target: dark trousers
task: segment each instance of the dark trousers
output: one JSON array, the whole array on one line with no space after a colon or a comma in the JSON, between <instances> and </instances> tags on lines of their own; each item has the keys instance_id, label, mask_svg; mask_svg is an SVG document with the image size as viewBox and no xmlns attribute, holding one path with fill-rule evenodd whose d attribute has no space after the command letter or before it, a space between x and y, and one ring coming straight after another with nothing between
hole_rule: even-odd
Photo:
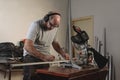
<instances>
[{"instance_id":1,"label":"dark trousers","mask_svg":"<svg viewBox=\"0 0 120 80\"><path fill-rule=\"evenodd\" d=\"M49 64L43 64L45 65L40 64L42 65L37 65L25 66L23 67L24 71L23 75L24 73L23 80L40 80L42 79L37 79L40 77L36 74L35 73L36 69L49 67ZM28 55L27 54L24 58L24 63L38 62L43 62L43 61L32 56Z\"/></svg>"}]
</instances>

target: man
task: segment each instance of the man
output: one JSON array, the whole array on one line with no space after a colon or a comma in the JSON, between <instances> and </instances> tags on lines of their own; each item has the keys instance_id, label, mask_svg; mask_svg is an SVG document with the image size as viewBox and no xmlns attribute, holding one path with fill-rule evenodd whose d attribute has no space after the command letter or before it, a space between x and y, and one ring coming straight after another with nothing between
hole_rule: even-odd
<instances>
[{"instance_id":1,"label":"man","mask_svg":"<svg viewBox=\"0 0 120 80\"><path fill-rule=\"evenodd\" d=\"M46 61L53 61L55 60L55 56L51 55L50 52L50 45L52 45L54 49L66 59L69 59L69 55L64 52L57 41L56 40L56 33L58 29L60 23L61 17L60 13L54 12L50 11L52 12L50 12L44 16L45 17L41 20L36 21L32 23L27 34L27 35L24 46L24 62L29 62ZM35 80L35 76L36 77L34 73L37 68L36 66L25 66L24 69L24 76L23 80L30 80L34 79ZM40 68L42 68L46 66L47 65L39 65Z\"/></svg>"}]
</instances>

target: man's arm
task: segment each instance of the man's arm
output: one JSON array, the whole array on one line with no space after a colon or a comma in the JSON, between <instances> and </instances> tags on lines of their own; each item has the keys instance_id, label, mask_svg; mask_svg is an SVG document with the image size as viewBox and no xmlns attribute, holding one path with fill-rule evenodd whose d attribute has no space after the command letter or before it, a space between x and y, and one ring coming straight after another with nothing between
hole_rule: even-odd
<instances>
[{"instance_id":1,"label":"man's arm","mask_svg":"<svg viewBox=\"0 0 120 80\"><path fill-rule=\"evenodd\" d=\"M62 49L57 41L53 41L52 44L53 48L66 59L68 60L69 59L69 55L62 50L64 49Z\"/></svg>"},{"instance_id":2,"label":"man's arm","mask_svg":"<svg viewBox=\"0 0 120 80\"><path fill-rule=\"evenodd\" d=\"M25 40L24 48L28 53L29 51L29 54L35 57L44 61L52 61L56 58L54 56L50 55L45 55L35 49L33 45L33 41L28 39Z\"/></svg>"}]
</instances>

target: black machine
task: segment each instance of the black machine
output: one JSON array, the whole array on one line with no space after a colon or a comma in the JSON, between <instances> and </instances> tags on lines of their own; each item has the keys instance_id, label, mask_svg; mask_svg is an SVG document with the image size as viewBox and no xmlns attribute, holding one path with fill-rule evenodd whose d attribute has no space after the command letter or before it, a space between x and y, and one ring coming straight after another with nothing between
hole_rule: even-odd
<instances>
[{"instance_id":1,"label":"black machine","mask_svg":"<svg viewBox=\"0 0 120 80\"><path fill-rule=\"evenodd\" d=\"M73 42L78 44L82 44L86 43L89 39L89 38L88 34L84 31L83 31L78 27L73 25L73 28L74 30L77 34L76 35L71 37L71 38Z\"/></svg>"},{"instance_id":2,"label":"black machine","mask_svg":"<svg viewBox=\"0 0 120 80\"><path fill-rule=\"evenodd\" d=\"M72 42L78 45L86 45L87 44L88 45L89 36L88 35L86 32L87 31L83 31L79 28L81 27L75 26L73 24L73 28L74 30L77 34L76 35L71 37ZM91 51L93 53L94 59L96 63L100 69L102 68L107 64L108 60L108 59L103 56L97 51L93 48L88 46L86 46L87 52Z\"/></svg>"}]
</instances>

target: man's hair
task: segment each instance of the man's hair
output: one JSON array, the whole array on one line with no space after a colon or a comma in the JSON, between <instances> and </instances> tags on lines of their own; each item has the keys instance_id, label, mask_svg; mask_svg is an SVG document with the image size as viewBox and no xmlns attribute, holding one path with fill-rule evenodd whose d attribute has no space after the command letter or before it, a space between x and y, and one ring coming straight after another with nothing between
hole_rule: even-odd
<instances>
[{"instance_id":1,"label":"man's hair","mask_svg":"<svg viewBox=\"0 0 120 80\"><path fill-rule=\"evenodd\" d=\"M43 18L44 21L47 22L48 22L50 17L54 15L58 15L61 16L61 14L57 12L50 11L49 13L48 11L48 15L47 13Z\"/></svg>"}]
</instances>

